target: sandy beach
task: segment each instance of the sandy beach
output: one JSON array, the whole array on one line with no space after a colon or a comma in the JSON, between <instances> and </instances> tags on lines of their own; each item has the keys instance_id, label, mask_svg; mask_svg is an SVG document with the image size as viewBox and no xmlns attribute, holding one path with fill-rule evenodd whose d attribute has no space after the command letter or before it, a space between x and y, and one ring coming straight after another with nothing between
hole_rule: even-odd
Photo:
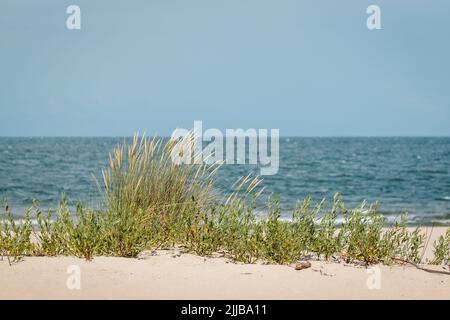
<instances>
[{"instance_id":1,"label":"sandy beach","mask_svg":"<svg viewBox=\"0 0 450 320\"><path fill-rule=\"evenodd\" d=\"M144 254L138 259L98 257L91 261L70 257L26 257L23 261L9 266L6 258L0 261L0 299L450 299L450 275L426 272L411 265L377 266L373 269L352 265L311 260L311 267L298 271L292 266L253 264L236 264L224 258L206 258L177 252L173 250L160 250L153 253ZM80 289L68 289L67 282L72 273L71 265L79 267L80 275ZM424 259L429 258L432 253L432 241L446 228L434 228L428 248L424 253ZM445 271L442 267L425 265L428 270ZM378 287L373 285L373 276L379 274ZM429 235L431 228L424 229Z\"/></svg>"}]
</instances>

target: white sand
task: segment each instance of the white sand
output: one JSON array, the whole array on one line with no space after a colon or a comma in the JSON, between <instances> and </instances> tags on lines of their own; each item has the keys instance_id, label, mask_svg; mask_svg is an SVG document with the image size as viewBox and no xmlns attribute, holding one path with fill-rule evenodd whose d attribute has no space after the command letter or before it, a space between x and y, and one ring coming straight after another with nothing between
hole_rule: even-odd
<instances>
[{"instance_id":1,"label":"white sand","mask_svg":"<svg viewBox=\"0 0 450 320\"><path fill-rule=\"evenodd\" d=\"M90 262L70 257L28 257L23 261L10 266L6 260L0 261L0 299L187 299L450 299L450 275L435 274L419 270L412 266L378 266L380 273L380 288L369 289L367 283L371 276L366 268L333 263L311 261L312 268L298 271L289 266L234 264L223 258L204 258L188 254L174 255L174 251L158 251L156 256L147 256L142 260L121 258L99 257ZM69 275L67 271L70 265L79 265L81 273L81 290L69 290L66 284ZM434 228L433 239L445 229ZM444 270L443 267L426 267L436 270ZM428 249L427 258L432 253Z\"/></svg>"}]
</instances>

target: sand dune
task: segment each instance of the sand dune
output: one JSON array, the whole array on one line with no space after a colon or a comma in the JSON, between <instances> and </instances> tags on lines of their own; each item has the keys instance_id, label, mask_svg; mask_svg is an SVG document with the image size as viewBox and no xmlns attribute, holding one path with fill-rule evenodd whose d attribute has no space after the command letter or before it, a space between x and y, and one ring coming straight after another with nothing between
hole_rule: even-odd
<instances>
[{"instance_id":1,"label":"sand dune","mask_svg":"<svg viewBox=\"0 0 450 320\"><path fill-rule=\"evenodd\" d=\"M187 254L179 254L174 251L159 251L154 255L144 255L142 259L99 257L90 262L70 257L28 257L11 267L6 260L0 261L0 299L195 299L450 299L450 275L431 273L420 270L411 265L401 266L376 266L380 269L372 269L339 263L311 261L312 267L297 272L292 266L235 264L224 258L205 258ZM74 265L79 267L81 289L68 289L67 282L74 269L69 268ZM433 270L444 271L442 267L425 266ZM435 229L433 233L433 239L443 230ZM428 249L426 257L430 254Z\"/></svg>"}]
</instances>

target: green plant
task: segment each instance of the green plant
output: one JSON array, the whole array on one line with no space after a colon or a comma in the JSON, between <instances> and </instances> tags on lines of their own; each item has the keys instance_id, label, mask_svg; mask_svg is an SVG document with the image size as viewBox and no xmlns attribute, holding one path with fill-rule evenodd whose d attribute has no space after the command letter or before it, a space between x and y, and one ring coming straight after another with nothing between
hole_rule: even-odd
<instances>
[{"instance_id":1,"label":"green plant","mask_svg":"<svg viewBox=\"0 0 450 320\"><path fill-rule=\"evenodd\" d=\"M431 264L438 265L439 265L443 263L449 264L450 254L450 228L446 231L445 235L441 235L434 243L434 259Z\"/></svg>"},{"instance_id":2,"label":"green plant","mask_svg":"<svg viewBox=\"0 0 450 320\"><path fill-rule=\"evenodd\" d=\"M274 263L285 264L299 259L301 252L297 247L297 243L293 239L294 235L292 232L292 228L288 222L280 220L281 213L280 204L280 200L276 199L272 201L269 198L268 211L268 215L266 219L261 222L263 237L263 249L264 259Z\"/></svg>"},{"instance_id":3,"label":"green plant","mask_svg":"<svg viewBox=\"0 0 450 320\"><path fill-rule=\"evenodd\" d=\"M331 211L325 211L320 221L317 225L314 235L311 249L317 254L319 260L322 254L327 261L331 256L339 251L340 247L340 235L336 236L336 220L338 216L339 209L342 209L342 203L341 199L338 194L335 194L333 201L333 205ZM324 202L322 201L319 205L319 211L322 207Z\"/></svg>"},{"instance_id":4,"label":"green plant","mask_svg":"<svg viewBox=\"0 0 450 320\"><path fill-rule=\"evenodd\" d=\"M366 264L370 264L380 262L381 255L380 254L380 240L385 220L383 216L378 213L378 204L367 207L364 201L360 206L347 212L345 210L344 218L344 222L341 228L339 236L340 238L343 252L343 256L347 262L354 261L361 261Z\"/></svg>"},{"instance_id":5,"label":"green plant","mask_svg":"<svg viewBox=\"0 0 450 320\"><path fill-rule=\"evenodd\" d=\"M13 218L6 200L5 198L4 203L4 209L0 226L0 248L2 256L12 257L12 261L15 262L19 261L24 256L33 254L35 247L31 239L32 228L31 215L31 208L26 210L24 218L18 221Z\"/></svg>"}]
</instances>

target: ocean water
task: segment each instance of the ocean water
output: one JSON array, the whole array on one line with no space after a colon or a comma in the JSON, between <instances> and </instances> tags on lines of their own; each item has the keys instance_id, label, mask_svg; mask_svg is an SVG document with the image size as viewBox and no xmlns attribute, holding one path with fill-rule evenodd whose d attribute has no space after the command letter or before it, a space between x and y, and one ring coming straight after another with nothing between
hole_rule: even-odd
<instances>
[{"instance_id":1,"label":"ocean water","mask_svg":"<svg viewBox=\"0 0 450 320\"><path fill-rule=\"evenodd\" d=\"M335 191L340 193L348 206L356 205L364 200L371 202L379 200L382 213L392 218L407 210L412 223L429 224L435 222L450 224L450 138L317 138L281 137L280 142L280 167L277 175L263 177L267 193L282 194L283 215L287 218L296 201L310 194L315 202L327 197L330 201ZM106 166L109 152L124 138L5 138L0 138L0 195L7 197L10 206L16 216L22 215L24 208L30 205L34 199L38 199L43 208L57 207L61 193L65 193L73 206L78 200L92 206L99 202L99 192L91 175L99 177L102 168ZM219 192L228 192L233 182L239 177L251 171L255 172L255 167L242 165L225 165L219 178L218 185Z\"/></svg>"}]
</instances>

